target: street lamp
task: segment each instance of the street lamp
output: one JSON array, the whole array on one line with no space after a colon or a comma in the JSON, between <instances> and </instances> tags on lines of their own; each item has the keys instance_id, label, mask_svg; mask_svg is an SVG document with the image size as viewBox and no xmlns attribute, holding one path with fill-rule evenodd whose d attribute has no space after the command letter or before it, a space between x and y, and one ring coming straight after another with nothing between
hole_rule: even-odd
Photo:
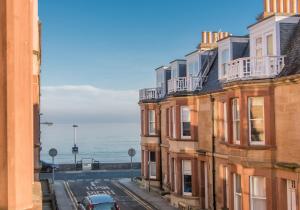
<instances>
[{"instance_id":1,"label":"street lamp","mask_svg":"<svg viewBox=\"0 0 300 210\"><path fill-rule=\"evenodd\" d=\"M76 162L76 157L78 153L78 148L76 144L76 136L77 138L76 134L76 130L79 126L74 124L72 127L74 128L74 137L73 142L74 146L72 148L72 152L74 155L74 161L75 171L77 167L76 166L77 160Z\"/></svg>"}]
</instances>

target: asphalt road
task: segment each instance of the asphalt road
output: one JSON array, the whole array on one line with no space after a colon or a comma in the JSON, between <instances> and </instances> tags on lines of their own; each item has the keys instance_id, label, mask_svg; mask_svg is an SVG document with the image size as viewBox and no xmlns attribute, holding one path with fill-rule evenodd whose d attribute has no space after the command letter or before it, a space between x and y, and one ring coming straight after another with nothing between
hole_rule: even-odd
<instances>
[{"instance_id":1,"label":"asphalt road","mask_svg":"<svg viewBox=\"0 0 300 210\"><path fill-rule=\"evenodd\" d=\"M76 181L72 180L70 181L66 181L65 183L67 191L71 191L70 193L72 198L75 202L80 201L85 197L83 196L98 194L107 194L112 196L116 201L122 210L139 210L152 209L149 205L134 195L121 185L118 181L114 180L108 180L80 181Z\"/></svg>"},{"instance_id":2,"label":"asphalt road","mask_svg":"<svg viewBox=\"0 0 300 210\"><path fill-rule=\"evenodd\" d=\"M140 173L140 169L137 170L132 170L134 171L128 170L119 170L99 171L80 171L60 172L55 172L55 180L62 180L66 181L71 180L85 180L106 179L111 179L130 178L133 173L133 177L137 177L141 175ZM50 173L40 173L40 178L43 179L52 179L52 174Z\"/></svg>"}]
</instances>

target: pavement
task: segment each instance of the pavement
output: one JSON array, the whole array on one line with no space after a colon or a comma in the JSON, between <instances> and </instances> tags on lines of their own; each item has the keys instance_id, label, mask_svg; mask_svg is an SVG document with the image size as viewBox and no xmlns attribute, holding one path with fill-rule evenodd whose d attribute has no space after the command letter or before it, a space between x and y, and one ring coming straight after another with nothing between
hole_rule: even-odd
<instances>
[{"instance_id":1,"label":"pavement","mask_svg":"<svg viewBox=\"0 0 300 210\"><path fill-rule=\"evenodd\" d=\"M137 182L131 182L130 179L120 179L119 182L121 184L133 193L141 198L148 203L154 208L152 209L167 210L178 210L178 209L170 205L168 201L164 199L163 198L162 196L157 193L158 192L153 191L147 192L149 191L141 187Z\"/></svg>"},{"instance_id":2,"label":"pavement","mask_svg":"<svg viewBox=\"0 0 300 210\"><path fill-rule=\"evenodd\" d=\"M61 210L75 210L77 209L75 205L76 205L72 199L71 201L71 198L65 187L65 182L63 181L55 181L53 188L55 192L57 204L58 209Z\"/></svg>"}]
</instances>

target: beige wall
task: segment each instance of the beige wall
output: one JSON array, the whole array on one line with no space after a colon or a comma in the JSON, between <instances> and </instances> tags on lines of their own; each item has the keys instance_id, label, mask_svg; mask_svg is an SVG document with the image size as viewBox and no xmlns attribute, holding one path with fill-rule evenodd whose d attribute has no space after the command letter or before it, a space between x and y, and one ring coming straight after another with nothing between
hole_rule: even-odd
<instances>
[{"instance_id":1,"label":"beige wall","mask_svg":"<svg viewBox=\"0 0 300 210\"><path fill-rule=\"evenodd\" d=\"M32 199L33 177L33 86L33 43L33 27L34 18L33 14L37 14L37 1L23 0L0 0L0 84L1 90L0 97L0 209L29 209L33 207Z\"/></svg>"},{"instance_id":2,"label":"beige wall","mask_svg":"<svg viewBox=\"0 0 300 210\"><path fill-rule=\"evenodd\" d=\"M285 84L280 85L275 88L275 108L276 130L277 156L277 162L283 162L296 163L300 164L300 102L300 84L299 79L296 84Z\"/></svg>"}]
</instances>

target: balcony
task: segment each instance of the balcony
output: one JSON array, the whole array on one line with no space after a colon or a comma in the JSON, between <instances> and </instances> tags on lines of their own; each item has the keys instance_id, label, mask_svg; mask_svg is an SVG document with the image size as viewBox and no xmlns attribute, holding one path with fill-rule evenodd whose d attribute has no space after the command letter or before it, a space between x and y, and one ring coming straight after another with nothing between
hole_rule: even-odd
<instances>
[{"instance_id":1,"label":"balcony","mask_svg":"<svg viewBox=\"0 0 300 210\"><path fill-rule=\"evenodd\" d=\"M144 88L146 89L141 89L139 92L139 98L141 101L144 100L154 100L159 99L164 97L164 96L163 92L161 88Z\"/></svg>"},{"instance_id":2,"label":"balcony","mask_svg":"<svg viewBox=\"0 0 300 210\"><path fill-rule=\"evenodd\" d=\"M237 59L232 61L224 66L226 74L224 75L224 79L228 82L243 80L260 79L273 78L279 74L282 70L283 69L285 64L284 59L285 61L285 56L266 56L264 57L250 57Z\"/></svg>"},{"instance_id":3,"label":"balcony","mask_svg":"<svg viewBox=\"0 0 300 210\"><path fill-rule=\"evenodd\" d=\"M179 77L177 78L173 78L169 80L168 81L168 94L179 92L189 92L194 91L199 88L201 88L202 82L202 78L200 77Z\"/></svg>"}]
</instances>

